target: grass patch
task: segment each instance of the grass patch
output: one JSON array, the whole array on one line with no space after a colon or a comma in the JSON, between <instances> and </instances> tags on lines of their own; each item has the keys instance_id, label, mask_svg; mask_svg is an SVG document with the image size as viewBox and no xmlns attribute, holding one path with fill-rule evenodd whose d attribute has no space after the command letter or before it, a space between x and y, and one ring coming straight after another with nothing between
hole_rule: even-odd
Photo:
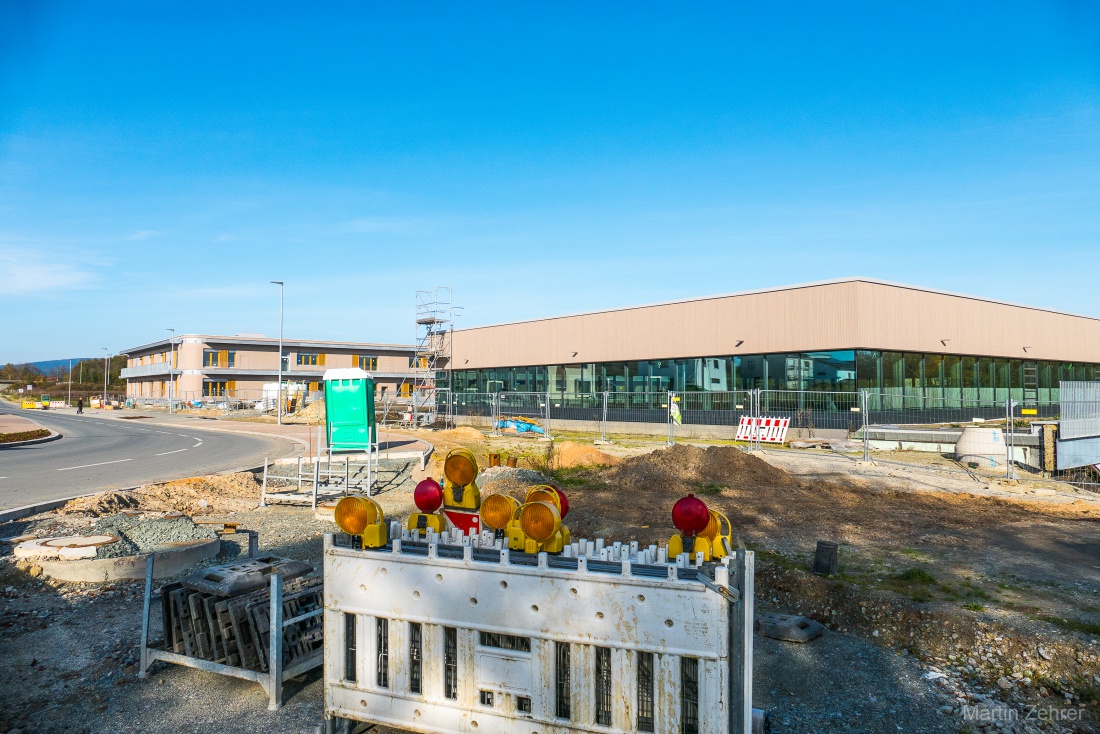
<instances>
[{"instance_id":1,"label":"grass patch","mask_svg":"<svg viewBox=\"0 0 1100 734\"><path fill-rule=\"evenodd\" d=\"M721 494L723 490L728 489L727 485L722 485L714 483L692 482L692 486L696 488L699 493L706 495L717 495Z\"/></svg>"},{"instance_id":2,"label":"grass patch","mask_svg":"<svg viewBox=\"0 0 1100 734\"><path fill-rule=\"evenodd\" d=\"M549 476L562 486L569 487L578 487L591 485L590 471L588 467L573 467L569 468L559 468L550 470Z\"/></svg>"},{"instance_id":3,"label":"grass patch","mask_svg":"<svg viewBox=\"0 0 1100 734\"><path fill-rule=\"evenodd\" d=\"M968 602L964 604L963 603L962 607L971 611L980 612L985 610L985 607L980 604L976 602Z\"/></svg>"},{"instance_id":4,"label":"grass patch","mask_svg":"<svg viewBox=\"0 0 1100 734\"><path fill-rule=\"evenodd\" d=\"M1045 621L1066 630L1100 636L1100 624L1065 618L1061 618L1050 616L1038 616L1040 620Z\"/></svg>"},{"instance_id":5,"label":"grass patch","mask_svg":"<svg viewBox=\"0 0 1100 734\"><path fill-rule=\"evenodd\" d=\"M893 578L900 582L912 584L929 585L936 583L936 579L928 570L918 567L914 567L898 573L894 574Z\"/></svg>"},{"instance_id":6,"label":"grass patch","mask_svg":"<svg viewBox=\"0 0 1100 734\"><path fill-rule=\"evenodd\" d=\"M36 430L12 433L0 434L0 443L7 443L44 438L50 436L50 431L45 429L38 429Z\"/></svg>"},{"instance_id":7,"label":"grass patch","mask_svg":"<svg viewBox=\"0 0 1100 734\"><path fill-rule=\"evenodd\" d=\"M920 552L915 549L907 547L903 547L900 551L901 554L912 557L916 557L920 556Z\"/></svg>"}]
</instances>

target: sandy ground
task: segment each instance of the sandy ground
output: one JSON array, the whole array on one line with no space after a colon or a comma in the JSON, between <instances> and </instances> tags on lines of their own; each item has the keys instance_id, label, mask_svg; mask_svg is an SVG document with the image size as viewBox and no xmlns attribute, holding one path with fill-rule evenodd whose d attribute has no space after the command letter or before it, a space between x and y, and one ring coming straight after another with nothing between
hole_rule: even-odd
<instances>
[{"instance_id":1,"label":"sandy ground","mask_svg":"<svg viewBox=\"0 0 1100 734\"><path fill-rule=\"evenodd\" d=\"M684 446L652 453L655 446L583 446L549 451L547 443L519 437L487 438L469 429L430 433L438 453L424 474L437 474L446 449L467 445L484 461L489 453L514 454L528 470L542 470L567 491L573 508L567 520L576 536L664 542L672 531L668 512L677 498L691 491L731 518L735 542L757 550L757 604L764 609L808 614L830 627L823 637L804 646L756 638L755 705L772 709L776 732L946 732L982 730L962 718L962 705L1004 705L1023 712L1030 705L1082 706L1087 720L1070 726L1021 721L1001 731L1091 731L1100 664L1095 636L1073 632L1096 621L1100 573L1100 503L1088 493L1025 495L1010 487L947 474L933 467L866 466L826 452L769 451L754 457L731 447L703 448ZM98 587L57 584L32 576L5 551L0 558L0 651L10 674L0 678L0 731L86 732L313 732L320 719L322 690L316 672L289 687L285 709L271 714L260 686L160 664L146 681L135 678L140 604L139 584ZM262 550L320 564L321 534L332 527L303 508L254 506L258 491L247 475L224 480L196 479L137 490L137 502L181 509L260 530ZM106 497L75 504L58 513L0 526L0 535L41 534L85 523L117 506L119 500ZM817 539L840 541L841 573L824 580L806 572ZM411 491L418 471L377 496L389 516L411 512ZM521 493L524 481L513 482L503 489ZM590 467L596 451L612 457Z\"/></svg>"}]
</instances>

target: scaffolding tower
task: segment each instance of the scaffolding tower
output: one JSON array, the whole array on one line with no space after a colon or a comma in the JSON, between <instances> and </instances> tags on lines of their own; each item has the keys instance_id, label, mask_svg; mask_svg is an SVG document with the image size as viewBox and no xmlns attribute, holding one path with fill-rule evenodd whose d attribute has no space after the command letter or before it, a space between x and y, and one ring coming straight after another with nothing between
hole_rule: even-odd
<instances>
[{"instance_id":1,"label":"scaffolding tower","mask_svg":"<svg viewBox=\"0 0 1100 734\"><path fill-rule=\"evenodd\" d=\"M415 351L410 361L408 373L402 379L395 394L385 401L383 423L389 422L412 427L451 427L453 423L450 397L453 318L452 286L436 286L432 289L416 291Z\"/></svg>"}]
</instances>

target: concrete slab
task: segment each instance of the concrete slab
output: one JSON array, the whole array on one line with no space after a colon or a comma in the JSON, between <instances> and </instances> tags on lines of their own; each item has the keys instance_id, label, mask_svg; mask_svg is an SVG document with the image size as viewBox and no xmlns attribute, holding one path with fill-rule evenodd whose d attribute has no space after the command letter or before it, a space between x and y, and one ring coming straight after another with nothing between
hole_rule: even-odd
<instances>
[{"instance_id":1,"label":"concrete slab","mask_svg":"<svg viewBox=\"0 0 1100 734\"><path fill-rule=\"evenodd\" d=\"M37 562L45 575L58 580L69 582L98 583L122 579L143 580L145 576L147 554L114 558L58 561L50 560ZM154 569L154 579L161 579L179 575L200 561L215 557L221 550L221 539L211 539L170 544L155 552Z\"/></svg>"}]
</instances>

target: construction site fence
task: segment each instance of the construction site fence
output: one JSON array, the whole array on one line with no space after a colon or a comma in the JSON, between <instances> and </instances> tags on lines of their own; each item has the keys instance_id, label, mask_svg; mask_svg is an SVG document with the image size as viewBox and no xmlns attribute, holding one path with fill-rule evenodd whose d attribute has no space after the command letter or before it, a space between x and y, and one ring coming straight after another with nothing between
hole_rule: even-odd
<instances>
[{"instance_id":1,"label":"construction site fence","mask_svg":"<svg viewBox=\"0 0 1100 734\"><path fill-rule=\"evenodd\" d=\"M865 425L937 425L1006 419L1006 401L949 399L889 393L826 391L762 390L699 392L610 392L592 393L528 392L466 393L437 390L437 408L468 424L478 417L487 425L495 419L517 417L546 422L551 427L556 420L589 423L606 433L606 424L632 424L737 427L743 418L768 417L790 419L791 429L810 437L816 430L843 431L850 437L859 433ZM1017 404L1015 416L1020 419L1058 419L1061 405L1056 402Z\"/></svg>"},{"instance_id":2,"label":"construction site fence","mask_svg":"<svg viewBox=\"0 0 1100 734\"><path fill-rule=\"evenodd\" d=\"M253 414L276 413L278 407L274 390L268 391L254 389L226 390L214 395L201 391L183 391L177 396L170 398L166 396L131 396L124 398L126 406L138 408L172 408L176 410L208 410L226 413L249 413ZM291 414L325 398L323 391L310 391L284 387L282 395L284 401L284 413Z\"/></svg>"}]
</instances>

